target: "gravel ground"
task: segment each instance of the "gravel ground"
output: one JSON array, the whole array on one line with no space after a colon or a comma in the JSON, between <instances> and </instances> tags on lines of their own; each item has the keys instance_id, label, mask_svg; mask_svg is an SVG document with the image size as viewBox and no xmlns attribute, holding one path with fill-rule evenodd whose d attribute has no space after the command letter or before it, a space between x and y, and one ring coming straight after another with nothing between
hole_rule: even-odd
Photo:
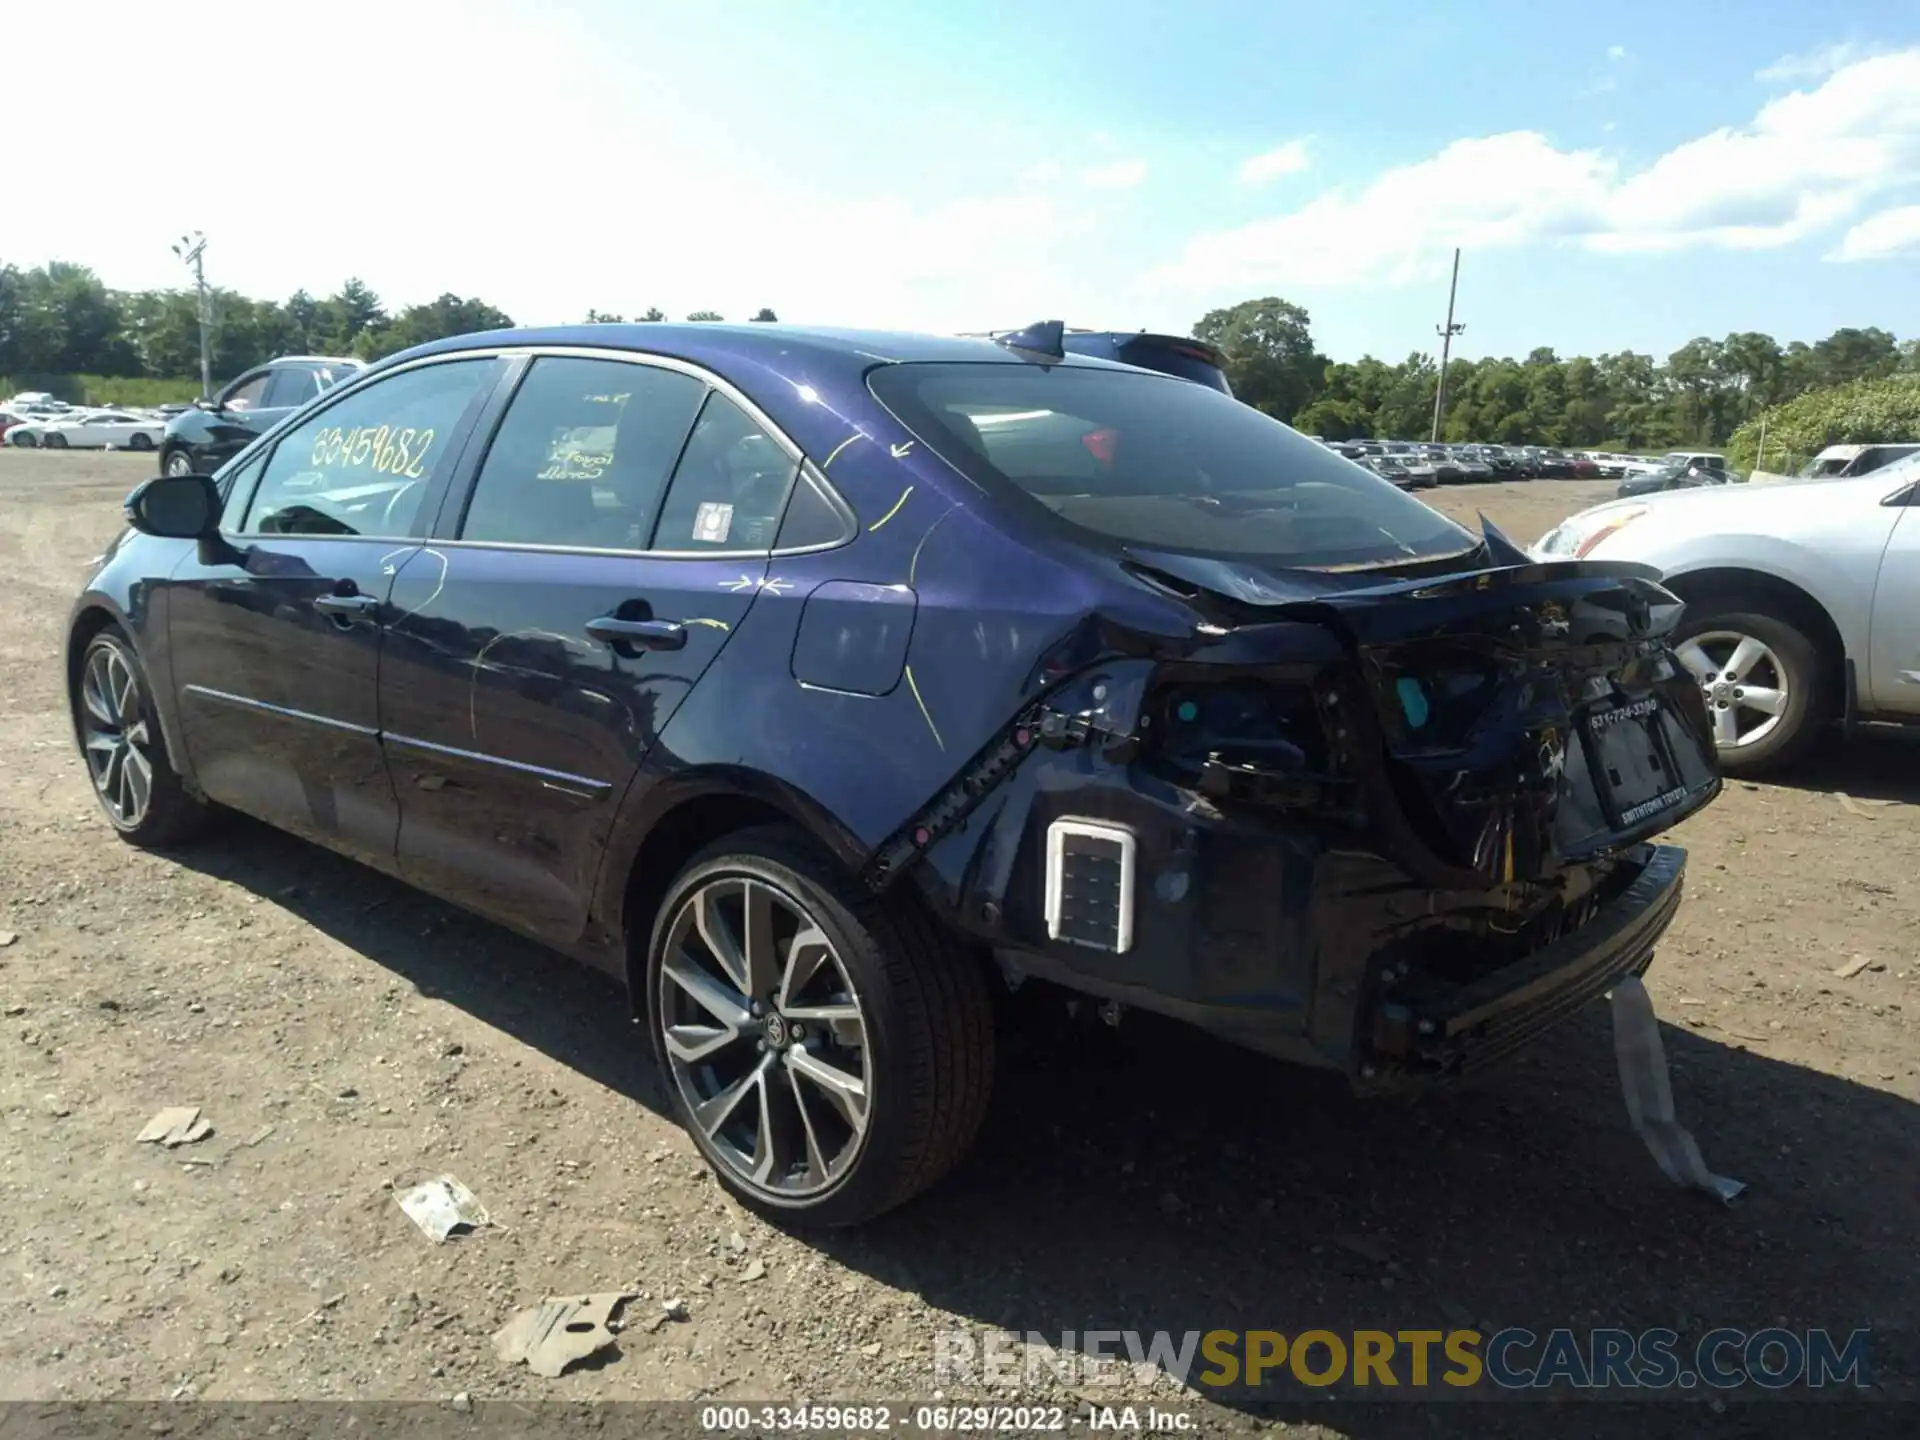
<instances>
[{"instance_id":1,"label":"gravel ground","mask_svg":"<svg viewBox=\"0 0 1920 1440\"><path fill-rule=\"evenodd\" d=\"M820 1240L784 1236L728 1203L670 1120L615 989L589 972L307 845L244 823L199 850L162 858L119 845L96 812L66 728L57 659L66 608L132 484L151 470L139 456L0 452L0 1031L0 1398L928 1399L936 1332L1553 1326L1873 1326L1876 1379L1913 1393L1920 1051L1913 1024L1920 736L1870 734L1787 785L1739 784L1677 835L1693 852L1689 897L1651 973L1681 1110L1714 1167L1752 1187L1730 1208L1670 1187L1624 1123L1603 1006L1472 1090L1413 1105L1355 1103L1328 1082L1142 1019L1115 1032L1034 1024L1013 1037L988 1130L973 1162L937 1193L861 1233ZM1204 1430L1340 1435L1508 1433L1516 1408L1217 1402L1138 1376L1110 1394L1189 1411ZM611 1359L546 1380L496 1361L488 1338L519 1307L574 1291L633 1290L635 1317L683 1300L685 1319L626 1328ZM1465 519L1482 509L1523 542L1612 486L1542 482L1440 491L1436 503ZM479 1192L499 1226L436 1248L396 1207L397 1191L448 1170ZM148 1116L175 1103L204 1106L215 1133L177 1151L133 1143ZM1753 1406L1669 1405L1686 1433L1751 1434ZM1025 1397L1079 1404L1049 1385Z\"/></svg>"}]
</instances>

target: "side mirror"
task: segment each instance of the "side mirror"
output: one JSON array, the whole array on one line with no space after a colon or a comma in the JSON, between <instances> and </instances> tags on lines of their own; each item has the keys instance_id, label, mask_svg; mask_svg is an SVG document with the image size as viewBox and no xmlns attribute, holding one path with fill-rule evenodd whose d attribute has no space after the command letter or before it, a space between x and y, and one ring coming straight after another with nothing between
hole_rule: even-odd
<instances>
[{"instance_id":1,"label":"side mirror","mask_svg":"<svg viewBox=\"0 0 1920 1440\"><path fill-rule=\"evenodd\" d=\"M128 525L141 533L164 538L201 539L216 535L223 502L213 479L204 475L159 476L140 485L127 498L123 506Z\"/></svg>"}]
</instances>

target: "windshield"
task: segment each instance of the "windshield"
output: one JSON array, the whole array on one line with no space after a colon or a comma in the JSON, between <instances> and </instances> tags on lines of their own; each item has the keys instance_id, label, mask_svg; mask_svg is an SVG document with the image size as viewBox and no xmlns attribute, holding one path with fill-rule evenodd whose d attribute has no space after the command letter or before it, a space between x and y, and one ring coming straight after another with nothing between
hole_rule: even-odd
<instances>
[{"instance_id":1,"label":"windshield","mask_svg":"<svg viewBox=\"0 0 1920 1440\"><path fill-rule=\"evenodd\" d=\"M983 489L1035 503L1073 529L1122 543L1301 568L1338 568L1457 554L1477 544L1469 533L1373 473L1252 408L1205 387L1141 373L1090 367L959 363L908 363L877 368L869 379L874 395L909 429Z\"/></svg>"}]
</instances>

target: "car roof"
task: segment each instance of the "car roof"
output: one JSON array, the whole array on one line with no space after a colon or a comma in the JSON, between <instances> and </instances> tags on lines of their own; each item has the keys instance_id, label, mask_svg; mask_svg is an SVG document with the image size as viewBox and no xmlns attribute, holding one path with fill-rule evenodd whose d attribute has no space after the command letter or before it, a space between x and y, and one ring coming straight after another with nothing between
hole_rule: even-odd
<instances>
[{"instance_id":1,"label":"car roof","mask_svg":"<svg viewBox=\"0 0 1920 1440\"><path fill-rule=\"evenodd\" d=\"M431 342L388 358L381 367L427 355L473 349L532 347L574 347L621 350L679 358L702 364L732 379L743 369L775 368L785 373L797 359L852 379L880 363L948 362L1021 364L1036 363L1021 353L986 338L875 330L804 327L769 322L721 323L630 322L585 324L479 332ZM1079 368L1136 369L1070 352L1062 358L1047 357L1047 364Z\"/></svg>"}]
</instances>

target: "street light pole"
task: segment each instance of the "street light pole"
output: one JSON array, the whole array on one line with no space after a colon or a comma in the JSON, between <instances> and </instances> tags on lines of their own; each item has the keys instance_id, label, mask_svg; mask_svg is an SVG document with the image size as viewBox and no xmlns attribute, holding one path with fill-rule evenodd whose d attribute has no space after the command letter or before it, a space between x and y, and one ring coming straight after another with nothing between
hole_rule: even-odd
<instances>
[{"instance_id":1,"label":"street light pole","mask_svg":"<svg viewBox=\"0 0 1920 1440\"><path fill-rule=\"evenodd\" d=\"M196 288L202 399L212 396L210 351L211 318L208 293L204 276L203 257L207 242L205 235L197 231L180 239L171 249L193 270Z\"/></svg>"},{"instance_id":2,"label":"street light pole","mask_svg":"<svg viewBox=\"0 0 1920 1440\"><path fill-rule=\"evenodd\" d=\"M1435 327L1443 342L1437 385L1431 441L1437 443L1440 435L1445 402L1447 366L1449 362L1451 338L1465 331L1465 324L1454 322L1454 314L1461 249L1454 249L1446 325Z\"/></svg>"}]
</instances>

